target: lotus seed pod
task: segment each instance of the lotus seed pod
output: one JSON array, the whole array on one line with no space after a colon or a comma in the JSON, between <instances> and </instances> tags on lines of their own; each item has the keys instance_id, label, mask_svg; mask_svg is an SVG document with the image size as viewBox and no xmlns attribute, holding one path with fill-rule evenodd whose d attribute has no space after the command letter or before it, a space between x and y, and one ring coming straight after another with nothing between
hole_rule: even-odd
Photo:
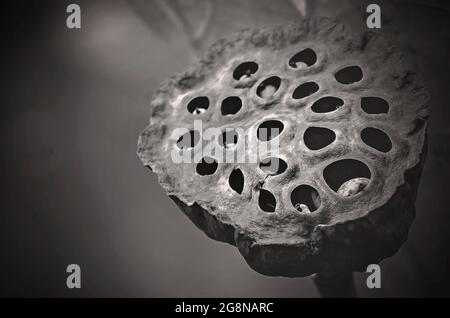
<instances>
[{"instance_id":1,"label":"lotus seed pod","mask_svg":"<svg viewBox=\"0 0 450 318\"><path fill-rule=\"evenodd\" d=\"M300 277L321 273L365 270L367 265L394 254L405 241L415 214L415 198L425 156L428 93L395 47L376 33L348 34L342 25L328 19L313 19L268 29L247 30L219 41L213 45L201 61L183 73L175 75L164 82L153 97L150 124L139 137L138 154L144 165L150 167L167 193L194 224L210 237L236 246L252 269L266 275ZM234 131L233 138L204 138L212 128L224 135ZM205 149L211 144L221 151L205 154ZM221 160L222 154L235 160ZM196 120L201 120L201 127L196 126ZM257 160L249 160L257 152Z\"/></svg>"}]
</instances>

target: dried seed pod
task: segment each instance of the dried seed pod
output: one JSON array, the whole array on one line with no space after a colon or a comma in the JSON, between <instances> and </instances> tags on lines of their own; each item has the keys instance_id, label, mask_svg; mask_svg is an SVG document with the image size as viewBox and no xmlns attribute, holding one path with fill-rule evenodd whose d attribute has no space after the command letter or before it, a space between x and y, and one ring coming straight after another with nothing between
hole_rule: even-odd
<instances>
[{"instance_id":1,"label":"dried seed pod","mask_svg":"<svg viewBox=\"0 0 450 318\"><path fill-rule=\"evenodd\" d=\"M248 30L218 42L196 66L163 82L153 98L151 123L141 134L138 145L138 154L144 164L157 174L161 185L190 219L211 238L235 245L252 268L263 274L296 277L321 272L365 271L366 266L394 254L405 240L415 213L414 203L425 154L428 94L416 75L404 62L401 53L379 35L368 32L351 37L341 25L328 19L317 19L268 29ZM240 128L260 145L276 141L280 143L279 153L260 153L260 162L223 163L200 153L205 143L194 126L194 119L202 119L203 130L215 126L222 132L229 128ZM245 138L234 134L230 144L223 144L222 151L234 155ZM174 150L203 160L191 163L176 163L171 156ZM277 128L276 133L260 134L260 127ZM281 166L272 167L267 158L280 159ZM187 128L179 133L179 127Z\"/></svg>"}]
</instances>

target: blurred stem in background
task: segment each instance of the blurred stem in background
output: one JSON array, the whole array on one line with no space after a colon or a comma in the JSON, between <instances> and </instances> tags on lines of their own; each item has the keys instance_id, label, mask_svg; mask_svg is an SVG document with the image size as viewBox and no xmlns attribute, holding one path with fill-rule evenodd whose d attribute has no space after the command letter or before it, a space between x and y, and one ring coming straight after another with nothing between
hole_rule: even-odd
<instances>
[{"instance_id":1,"label":"blurred stem in background","mask_svg":"<svg viewBox=\"0 0 450 318\"><path fill-rule=\"evenodd\" d=\"M353 298L357 297L352 272L344 272L340 273L318 273L313 275L313 279L316 286L321 296L325 298Z\"/></svg>"},{"instance_id":2,"label":"blurred stem in background","mask_svg":"<svg viewBox=\"0 0 450 318\"><path fill-rule=\"evenodd\" d=\"M176 31L184 35L187 40L191 50L191 54L196 57L202 56L202 41L210 28L214 9L214 1L208 0L198 1L196 7L201 13L201 19L194 23L190 23L185 10L177 1L153 0L148 1L138 0L128 0L130 5L141 18L145 21L148 26L158 34L165 37L167 30L157 25L162 19L166 19Z\"/></svg>"}]
</instances>

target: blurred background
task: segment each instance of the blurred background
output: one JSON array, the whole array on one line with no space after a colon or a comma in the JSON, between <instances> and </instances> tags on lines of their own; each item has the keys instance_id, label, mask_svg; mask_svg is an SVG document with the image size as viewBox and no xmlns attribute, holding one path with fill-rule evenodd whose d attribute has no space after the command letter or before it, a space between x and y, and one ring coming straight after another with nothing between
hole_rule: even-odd
<instances>
[{"instance_id":1,"label":"blurred background","mask_svg":"<svg viewBox=\"0 0 450 318\"><path fill-rule=\"evenodd\" d=\"M176 72L182 71L199 58L210 44L221 37L246 27L260 27L300 20L312 16L328 16L344 22L350 30L360 31L365 28L366 6L370 3L379 3L382 14L382 33L400 46L414 61L432 96L428 156L417 200L417 217L410 231L410 238L396 255L382 262L382 289L370 290L365 287L366 273L355 274L358 295L368 297L415 297L450 296L450 198L448 189L450 149L450 3L446 1L407 0L401 1L313 0L132 0L18 1L1 4L1 95L0 140L1 144L0 265L0 296L127 297L318 297L311 277L297 279L265 277L251 270L234 247L209 239L184 216L159 186L155 175L143 167L135 154L138 134L147 125L150 113L149 100L161 81ZM66 266L72 263L80 264L82 272L82 289L69 291L66 286ZM82 29L66 28L66 6L73 2L81 6Z\"/></svg>"}]
</instances>

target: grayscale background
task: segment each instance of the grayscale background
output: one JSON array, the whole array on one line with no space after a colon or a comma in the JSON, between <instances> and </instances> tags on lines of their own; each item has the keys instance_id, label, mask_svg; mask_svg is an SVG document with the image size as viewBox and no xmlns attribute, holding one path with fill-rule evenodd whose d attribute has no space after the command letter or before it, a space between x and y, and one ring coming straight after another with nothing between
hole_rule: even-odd
<instances>
[{"instance_id":1,"label":"grayscale background","mask_svg":"<svg viewBox=\"0 0 450 318\"><path fill-rule=\"evenodd\" d=\"M210 44L221 37L245 27L259 27L300 20L310 16L329 16L341 21L353 30L365 29L366 5L371 2L381 4L383 21L381 32L397 44L416 61L417 70L423 77L432 96L429 126L429 151L417 201L417 217L410 231L410 238L396 255L382 262L382 289L369 291L365 286L366 273L354 274L359 296L375 297L450 296L450 125L450 1L388 1L326 0L114 0L41 1L31 0L2 3L1 38L1 93L0 140L1 144L0 261L0 296L121 297L318 297L311 278L296 279L265 277L251 270L234 247L209 239L188 220L158 185L156 176L143 167L135 154L138 134L148 123L150 97L161 81L176 72L182 71L195 61ZM79 291L66 289L66 266L72 263L80 264L82 271L82 287ZM66 26L66 5L78 2L82 11L82 30L69 30Z\"/></svg>"}]
</instances>

